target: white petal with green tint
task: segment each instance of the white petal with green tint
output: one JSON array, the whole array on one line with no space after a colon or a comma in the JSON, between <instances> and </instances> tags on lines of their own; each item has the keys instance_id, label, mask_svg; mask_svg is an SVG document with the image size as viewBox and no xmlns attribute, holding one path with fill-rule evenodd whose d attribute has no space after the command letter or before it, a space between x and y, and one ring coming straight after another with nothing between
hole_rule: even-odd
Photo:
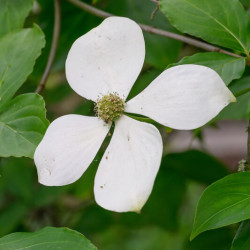
<instances>
[{"instance_id":1,"label":"white petal with green tint","mask_svg":"<svg viewBox=\"0 0 250 250\"><path fill-rule=\"evenodd\" d=\"M178 129L194 129L203 125L213 118L226 106L231 102L236 101L235 97L226 86L218 74L213 70L204 66L188 64L190 65L184 65L176 66L166 70L151 83L148 87L135 97L128 102L125 111L127 112L139 114L150 117L159 123L171 128Z\"/></svg>"},{"instance_id":2,"label":"white petal with green tint","mask_svg":"<svg viewBox=\"0 0 250 250\"><path fill-rule=\"evenodd\" d=\"M162 141L160 133L153 125L137 121L126 116L122 116L116 123L114 133L110 143L100 163L95 179L95 184L94 189L96 202L106 209L118 212L134 211L139 212L147 200L152 190L155 178L160 165L162 153Z\"/></svg>"},{"instance_id":3,"label":"white petal with green tint","mask_svg":"<svg viewBox=\"0 0 250 250\"><path fill-rule=\"evenodd\" d=\"M143 35L139 26L133 21L127 18L121 17L111 17L105 19L99 26L93 29L75 41L70 50L66 62L66 73L67 79L71 87L80 95L88 99L95 101L97 100L98 96L105 95L112 92L117 92L121 97L125 99L140 72L143 65L145 54L145 47Z\"/></svg>"},{"instance_id":4,"label":"white petal with green tint","mask_svg":"<svg viewBox=\"0 0 250 250\"><path fill-rule=\"evenodd\" d=\"M78 115L67 115L59 118L52 122L47 131L42 141L37 148L35 152L34 158L38 173L39 181L42 184L49 186L59 186L72 183L79 179L93 160L99 149L105 137L109 130L109 127L96 117L90 117Z\"/></svg>"}]
</instances>

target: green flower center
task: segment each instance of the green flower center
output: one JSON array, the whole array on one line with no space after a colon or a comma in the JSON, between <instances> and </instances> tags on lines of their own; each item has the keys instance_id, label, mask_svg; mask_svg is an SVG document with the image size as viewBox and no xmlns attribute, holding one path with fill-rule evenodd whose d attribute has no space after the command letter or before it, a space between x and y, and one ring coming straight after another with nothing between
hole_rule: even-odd
<instances>
[{"instance_id":1,"label":"green flower center","mask_svg":"<svg viewBox=\"0 0 250 250\"><path fill-rule=\"evenodd\" d=\"M101 98L98 98L95 108L95 111L98 117L104 121L105 123L110 124L116 120L123 114L124 110L125 103L123 99L121 99L117 93L110 93L112 94L105 95Z\"/></svg>"}]
</instances>

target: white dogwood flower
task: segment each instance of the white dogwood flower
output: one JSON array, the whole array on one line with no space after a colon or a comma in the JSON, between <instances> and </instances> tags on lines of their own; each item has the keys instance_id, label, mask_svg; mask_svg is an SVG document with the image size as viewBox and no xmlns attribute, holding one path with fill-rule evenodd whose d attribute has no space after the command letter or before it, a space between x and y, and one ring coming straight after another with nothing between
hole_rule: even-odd
<instances>
[{"instance_id":1,"label":"white dogwood flower","mask_svg":"<svg viewBox=\"0 0 250 250\"><path fill-rule=\"evenodd\" d=\"M34 157L38 172L39 182L48 186L59 186L72 183L79 179L94 159L113 122L115 123L115 129L110 142L99 165L94 184L94 191L96 202L106 209L119 212L134 211L140 211L150 195L161 161L163 145L159 131L153 125L135 120L127 116L125 112L138 114L148 117L165 126L176 129L194 129L205 124L214 117L235 98L215 71L207 67L196 65L185 65L173 67L164 71L142 92L125 104L126 99L143 65L145 54L145 46L142 31L136 23L128 18L118 17L111 17L106 19L97 27L93 29L75 41L70 50L66 62L66 76L71 87L80 95L95 102L98 117L91 117L71 114L60 117L51 123L43 139L37 148Z\"/></svg>"}]
</instances>

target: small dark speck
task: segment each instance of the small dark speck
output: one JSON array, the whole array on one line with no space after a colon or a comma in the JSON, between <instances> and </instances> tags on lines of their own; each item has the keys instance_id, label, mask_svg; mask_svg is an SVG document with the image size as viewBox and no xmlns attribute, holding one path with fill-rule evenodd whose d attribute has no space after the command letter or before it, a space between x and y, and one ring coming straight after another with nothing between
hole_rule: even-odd
<instances>
[{"instance_id":1,"label":"small dark speck","mask_svg":"<svg viewBox=\"0 0 250 250\"><path fill-rule=\"evenodd\" d=\"M128 141L130 141L130 136L127 136Z\"/></svg>"},{"instance_id":2,"label":"small dark speck","mask_svg":"<svg viewBox=\"0 0 250 250\"><path fill-rule=\"evenodd\" d=\"M103 186L100 186L100 188L103 188Z\"/></svg>"},{"instance_id":3,"label":"small dark speck","mask_svg":"<svg viewBox=\"0 0 250 250\"><path fill-rule=\"evenodd\" d=\"M108 159L108 156L104 157L107 159Z\"/></svg>"}]
</instances>

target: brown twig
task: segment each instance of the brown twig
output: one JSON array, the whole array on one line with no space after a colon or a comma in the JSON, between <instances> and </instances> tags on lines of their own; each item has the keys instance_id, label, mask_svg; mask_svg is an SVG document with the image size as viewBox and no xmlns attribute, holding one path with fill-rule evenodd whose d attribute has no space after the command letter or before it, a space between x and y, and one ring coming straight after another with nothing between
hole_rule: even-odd
<instances>
[{"instance_id":1,"label":"brown twig","mask_svg":"<svg viewBox=\"0 0 250 250\"><path fill-rule=\"evenodd\" d=\"M229 55L236 57L243 58L243 57L237 54L224 50L220 48L201 41L185 36L171 32L164 30L159 29L148 25L138 23L138 24L144 31L152 34L156 34L162 36L174 39L199 48L206 50L206 51L223 53ZM101 18L106 18L114 15L112 14L96 8L90 5L85 3L78 0L68 0L68 2L69 2L85 11L90 13Z\"/></svg>"},{"instance_id":2,"label":"brown twig","mask_svg":"<svg viewBox=\"0 0 250 250\"><path fill-rule=\"evenodd\" d=\"M160 6L159 2L156 2L156 6L157 5L155 9L153 11L151 15L150 19L153 20L160 7Z\"/></svg>"},{"instance_id":3,"label":"brown twig","mask_svg":"<svg viewBox=\"0 0 250 250\"><path fill-rule=\"evenodd\" d=\"M86 11L87 12L92 14L101 18L106 18L112 16L113 16L113 14L103 11L94 7L90 5L85 3L78 0L67 0L70 2L74 5Z\"/></svg>"},{"instance_id":4,"label":"brown twig","mask_svg":"<svg viewBox=\"0 0 250 250\"><path fill-rule=\"evenodd\" d=\"M60 0L54 0L54 25L52 42L50 51L46 67L41 80L36 90L36 93L41 93L45 87L47 79L51 70L52 66L55 56L58 42L60 30L61 22L61 11Z\"/></svg>"}]
</instances>

